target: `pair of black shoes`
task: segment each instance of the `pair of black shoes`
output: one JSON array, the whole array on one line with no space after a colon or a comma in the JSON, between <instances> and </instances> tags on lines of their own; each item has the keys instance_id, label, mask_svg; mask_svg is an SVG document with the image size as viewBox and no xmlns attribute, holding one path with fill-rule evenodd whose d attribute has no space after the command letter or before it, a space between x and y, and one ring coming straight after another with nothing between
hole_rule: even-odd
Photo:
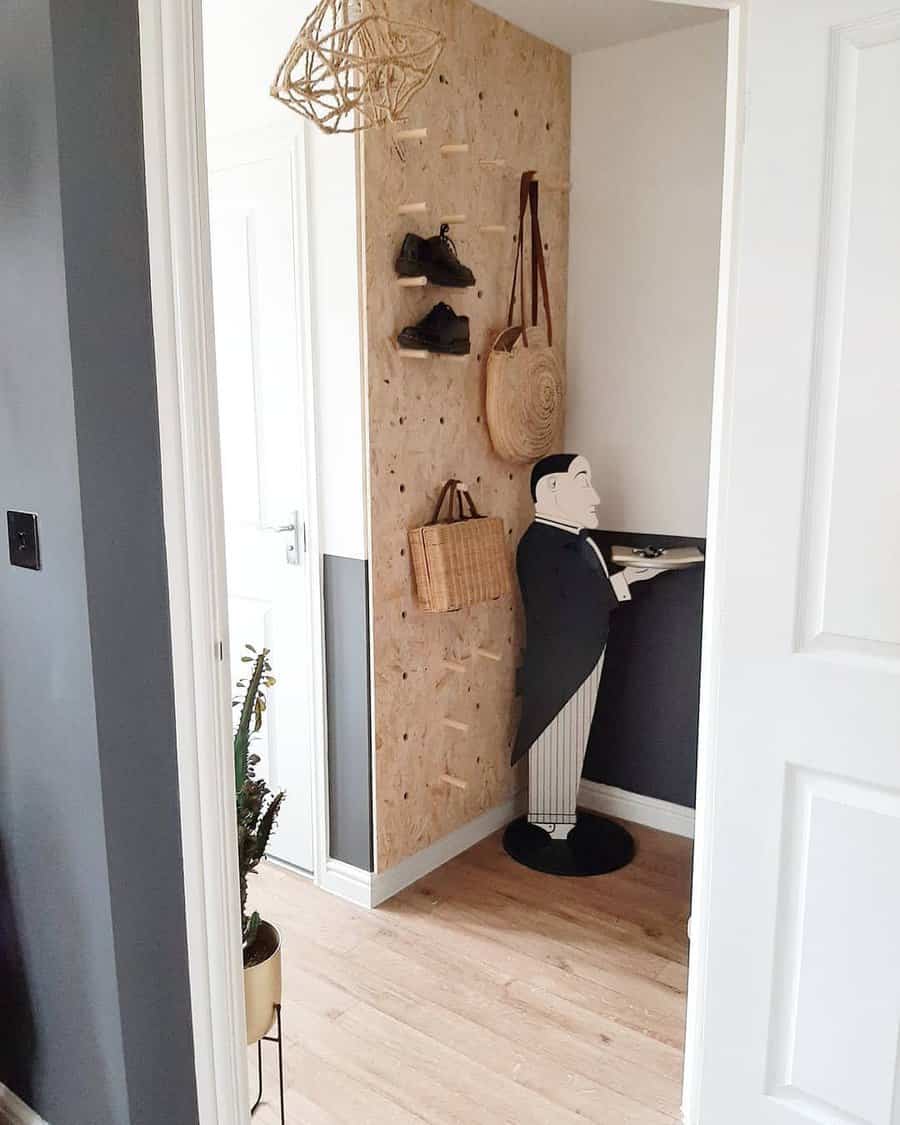
<instances>
[{"instance_id":1,"label":"pair of black shoes","mask_svg":"<svg viewBox=\"0 0 900 1125\"><path fill-rule=\"evenodd\" d=\"M426 239L411 233L406 235L396 262L397 274L402 277L426 277L429 283L445 287L462 288L473 286L476 281L471 270L459 261L454 243L449 237L449 226L443 223L438 236ZM457 315L449 305L441 301L417 324L405 327L398 336L398 343L401 348L424 350L437 354L456 355L468 355L470 350L469 317Z\"/></svg>"}]
</instances>

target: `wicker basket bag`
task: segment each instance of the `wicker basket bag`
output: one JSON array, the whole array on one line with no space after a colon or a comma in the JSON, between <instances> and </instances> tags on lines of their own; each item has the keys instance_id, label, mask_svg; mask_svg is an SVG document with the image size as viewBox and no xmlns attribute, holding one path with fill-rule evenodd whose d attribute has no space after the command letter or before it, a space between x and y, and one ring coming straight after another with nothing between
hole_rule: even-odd
<instances>
[{"instance_id":1,"label":"wicker basket bag","mask_svg":"<svg viewBox=\"0 0 900 1125\"><path fill-rule=\"evenodd\" d=\"M456 480L450 480L443 487L430 524L409 531L409 545L420 607L427 612L448 612L504 596L511 591L511 580L502 519L480 516L465 485ZM448 500L446 518L440 518L446 500Z\"/></svg>"},{"instance_id":2,"label":"wicker basket bag","mask_svg":"<svg viewBox=\"0 0 900 1125\"><path fill-rule=\"evenodd\" d=\"M533 463L553 450L559 441L564 409L564 382L561 367L552 348L552 326L547 279L538 215L538 185L533 172L525 172L521 181L519 227L516 257L506 330L497 335L488 357L486 385L486 415L492 444L501 459L518 463ZM531 326L526 325L524 223L529 204L531 209ZM546 333L538 325L538 284L539 280L546 318ZM521 322L513 325L517 279L520 284Z\"/></svg>"}]
</instances>

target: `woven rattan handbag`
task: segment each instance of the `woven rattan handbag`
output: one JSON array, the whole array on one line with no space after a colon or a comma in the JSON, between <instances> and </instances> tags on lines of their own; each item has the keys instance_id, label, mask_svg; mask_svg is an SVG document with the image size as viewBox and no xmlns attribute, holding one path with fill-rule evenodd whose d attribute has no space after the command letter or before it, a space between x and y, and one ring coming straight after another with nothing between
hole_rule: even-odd
<instances>
[{"instance_id":1,"label":"woven rattan handbag","mask_svg":"<svg viewBox=\"0 0 900 1125\"><path fill-rule=\"evenodd\" d=\"M521 179L519 230L507 325L494 342L487 361L486 414L492 444L501 459L518 463L534 462L552 451L558 443L561 434L564 404L564 382L561 367L552 349L552 326L546 270L538 214L538 185L533 172L525 172ZM531 326L526 325L525 302L525 256L524 239L525 213L531 205ZM546 320L546 333L538 325L538 280L541 288ZM521 323L513 325L517 278L520 284Z\"/></svg>"},{"instance_id":2,"label":"woven rattan handbag","mask_svg":"<svg viewBox=\"0 0 900 1125\"><path fill-rule=\"evenodd\" d=\"M409 531L409 541L419 603L426 612L448 612L506 595L511 589L510 571L502 520L480 516L465 485L456 480L450 480L443 487L430 524ZM441 512L448 497L447 518L441 518Z\"/></svg>"}]
</instances>

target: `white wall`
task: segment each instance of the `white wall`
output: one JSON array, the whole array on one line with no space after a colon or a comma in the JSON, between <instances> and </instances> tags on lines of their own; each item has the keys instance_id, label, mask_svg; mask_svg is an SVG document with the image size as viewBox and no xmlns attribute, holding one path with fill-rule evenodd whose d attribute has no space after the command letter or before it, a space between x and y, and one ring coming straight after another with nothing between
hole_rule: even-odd
<instances>
[{"instance_id":1,"label":"white wall","mask_svg":"<svg viewBox=\"0 0 900 1125\"><path fill-rule=\"evenodd\" d=\"M208 136L219 148L228 138L251 133L301 133L305 139L307 178L311 347L316 399L317 458L321 552L356 558L367 558L364 384L360 335L356 158L354 138L347 136L327 137L271 98L269 90L279 65L302 22L307 8L291 0L208 0L204 5L204 45Z\"/></svg>"},{"instance_id":2,"label":"white wall","mask_svg":"<svg viewBox=\"0 0 900 1125\"><path fill-rule=\"evenodd\" d=\"M590 458L602 500L601 525L611 530L692 536L705 536L723 161L727 20L573 56L572 133L568 348L569 399L566 445Z\"/></svg>"}]
</instances>

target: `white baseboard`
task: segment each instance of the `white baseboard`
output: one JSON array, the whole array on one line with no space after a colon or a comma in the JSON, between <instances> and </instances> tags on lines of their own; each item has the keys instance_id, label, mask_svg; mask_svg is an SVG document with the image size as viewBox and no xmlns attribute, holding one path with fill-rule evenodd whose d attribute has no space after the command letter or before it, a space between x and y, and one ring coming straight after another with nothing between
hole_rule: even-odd
<instances>
[{"instance_id":1,"label":"white baseboard","mask_svg":"<svg viewBox=\"0 0 900 1125\"><path fill-rule=\"evenodd\" d=\"M382 903L495 832L504 827L524 811L524 794L513 798L501 805L489 810L416 854L402 861L392 868L373 876L372 887L372 905L376 906Z\"/></svg>"},{"instance_id":2,"label":"white baseboard","mask_svg":"<svg viewBox=\"0 0 900 1125\"><path fill-rule=\"evenodd\" d=\"M377 906L506 825L524 810L524 796L518 796L482 814L475 819L386 871L374 874L333 859L327 862L325 876L318 881L321 888L358 906L369 908Z\"/></svg>"},{"instance_id":3,"label":"white baseboard","mask_svg":"<svg viewBox=\"0 0 900 1125\"><path fill-rule=\"evenodd\" d=\"M0 1121L6 1125L48 1125L45 1121L12 1091L0 1082Z\"/></svg>"},{"instance_id":4,"label":"white baseboard","mask_svg":"<svg viewBox=\"0 0 900 1125\"><path fill-rule=\"evenodd\" d=\"M372 873L335 859L328 859L325 872L318 884L321 888L358 906L369 908L373 905L372 898L372 882L374 877Z\"/></svg>"},{"instance_id":5,"label":"white baseboard","mask_svg":"<svg viewBox=\"0 0 900 1125\"><path fill-rule=\"evenodd\" d=\"M333 859L328 860L325 873L319 884L324 889L358 906L369 908L377 906L503 827L525 810L525 794L520 795L487 812L386 871L374 874ZM593 782L582 780L579 792L579 805L587 809L688 838L694 836L694 810L689 808Z\"/></svg>"},{"instance_id":6,"label":"white baseboard","mask_svg":"<svg viewBox=\"0 0 900 1125\"><path fill-rule=\"evenodd\" d=\"M633 793L587 780L582 780L579 791L579 805L589 810L629 821L688 838L694 838L694 809Z\"/></svg>"}]
</instances>

